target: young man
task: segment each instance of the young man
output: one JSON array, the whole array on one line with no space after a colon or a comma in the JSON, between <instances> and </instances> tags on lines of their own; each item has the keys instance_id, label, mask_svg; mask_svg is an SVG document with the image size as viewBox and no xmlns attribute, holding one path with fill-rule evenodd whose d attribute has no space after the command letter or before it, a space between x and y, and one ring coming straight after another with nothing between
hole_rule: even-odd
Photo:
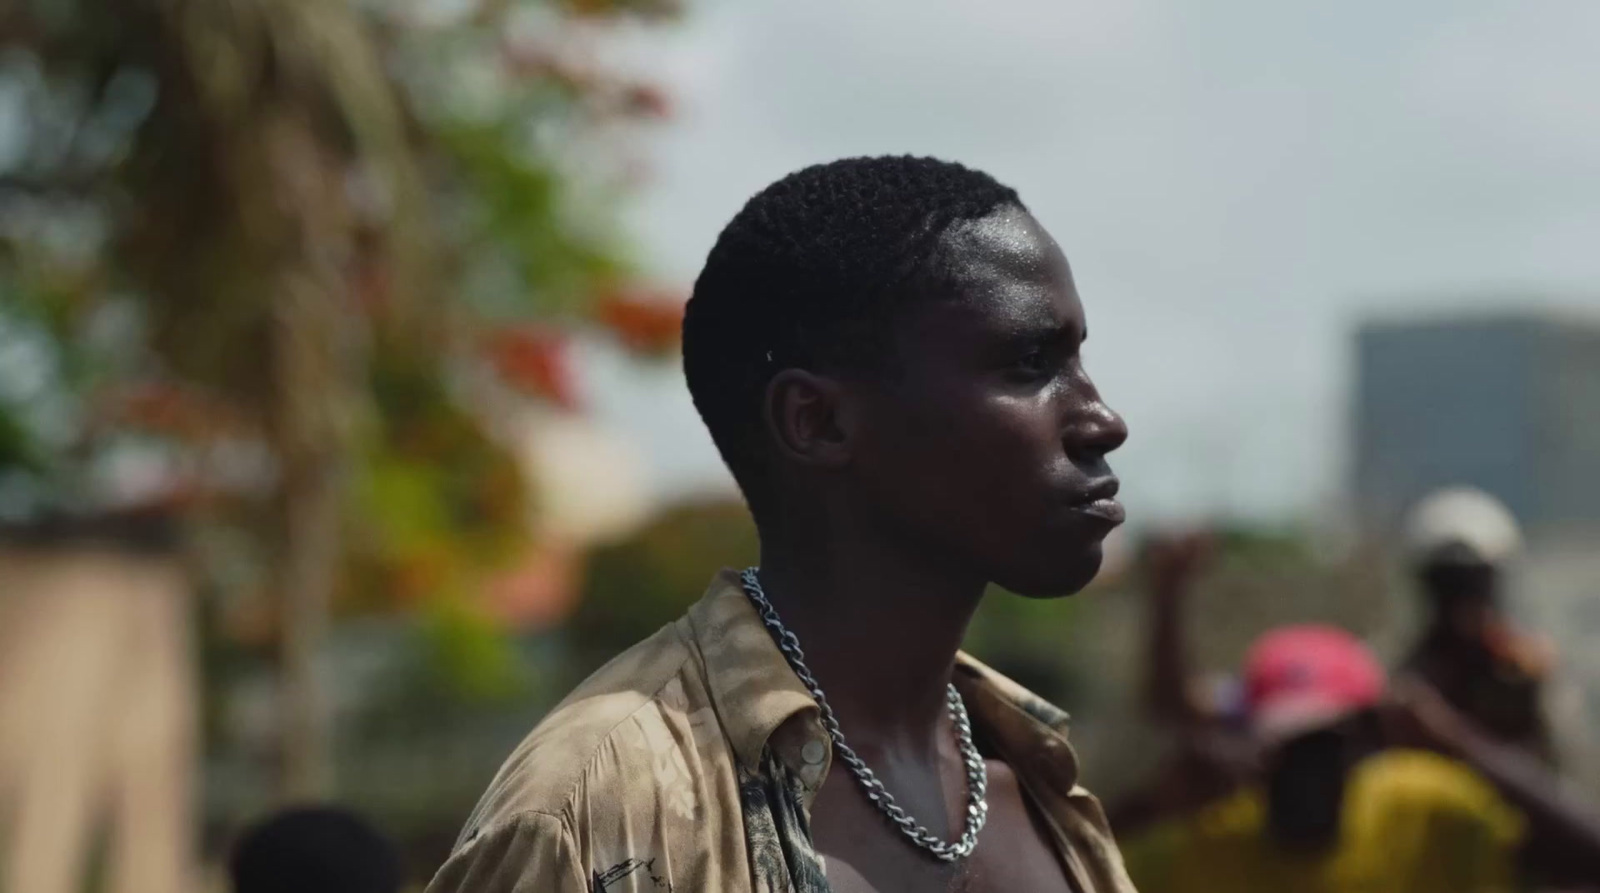
<instances>
[{"instance_id":1,"label":"young man","mask_svg":"<svg viewBox=\"0 0 1600 893\"><path fill-rule=\"evenodd\" d=\"M990 583L1035 598L1072 594L1096 575L1103 539L1124 517L1105 456L1127 437L1123 421L1101 400L1081 361L1086 321L1064 254L1012 191L984 174L930 158L886 157L848 159L799 171L758 193L721 233L696 284L684 324L685 373L697 407L747 499L761 534L761 568L720 574L688 615L599 670L539 725L497 776L430 890L440 893L679 891L889 892L1132 891L1098 803L1079 786L1062 713L957 650L969 620Z\"/></svg>"}]
</instances>

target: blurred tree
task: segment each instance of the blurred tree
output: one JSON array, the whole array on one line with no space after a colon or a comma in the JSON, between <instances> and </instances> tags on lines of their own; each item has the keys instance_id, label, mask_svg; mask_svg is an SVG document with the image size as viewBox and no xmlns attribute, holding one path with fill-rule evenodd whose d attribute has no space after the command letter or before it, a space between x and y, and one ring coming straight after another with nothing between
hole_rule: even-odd
<instances>
[{"instance_id":1,"label":"blurred tree","mask_svg":"<svg viewBox=\"0 0 1600 893\"><path fill-rule=\"evenodd\" d=\"M469 631L482 621L470 602L484 576L525 546L527 520L519 471L490 422L514 400L578 406L564 347L572 327L604 326L632 348L661 352L674 344L679 302L635 285L605 213L633 176L626 128L668 112L664 94L599 62L605 26L628 18L661 19L678 11L664 0L491 0L474 3L353 4L339 0L21 0L0 11L0 97L17 122L0 153L0 369L24 372L0 388L0 504L18 518L155 506L216 528L235 528L251 559L232 589L259 591L243 615L278 646L284 684L284 790L305 797L325 787L326 744L312 662L334 603L366 610L452 603L429 614Z\"/></svg>"},{"instance_id":2,"label":"blurred tree","mask_svg":"<svg viewBox=\"0 0 1600 893\"><path fill-rule=\"evenodd\" d=\"M724 566L740 568L758 562L759 546L755 526L742 500L727 500L681 505L666 512L637 533L616 544L595 550L591 555L582 598L566 629L578 658L574 671L585 676L615 655L673 621L703 595L713 572Z\"/></svg>"}]
</instances>

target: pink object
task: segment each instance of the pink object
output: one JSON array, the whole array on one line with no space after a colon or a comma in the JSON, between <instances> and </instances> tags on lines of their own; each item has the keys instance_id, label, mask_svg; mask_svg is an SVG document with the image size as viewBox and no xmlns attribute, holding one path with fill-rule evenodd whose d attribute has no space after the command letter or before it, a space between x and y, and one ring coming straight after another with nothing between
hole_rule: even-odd
<instances>
[{"instance_id":1,"label":"pink object","mask_svg":"<svg viewBox=\"0 0 1600 893\"><path fill-rule=\"evenodd\" d=\"M1245 699L1252 725L1264 736L1274 738L1288 737L1338 720L1372 706L1382 699L1386 685L1384 669L1364 644L1354 636L1339 628L1322 625L1298 625L1271 630L1259 638L1247 654L1244 671Z\"/></svg>"}]
</instances>

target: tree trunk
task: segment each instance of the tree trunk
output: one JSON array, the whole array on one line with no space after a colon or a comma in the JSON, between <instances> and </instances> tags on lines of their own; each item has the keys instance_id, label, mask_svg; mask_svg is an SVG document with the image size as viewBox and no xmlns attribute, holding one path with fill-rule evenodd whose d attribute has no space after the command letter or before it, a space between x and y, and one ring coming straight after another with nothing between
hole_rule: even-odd
<instances>
[{"instance_id":1,"label":"tree trunk","mask_svg":"<svg viewBox=\"0 0 1600 893\"><path fill-rule=\"evenodd\" d=\"M282 795L291 802L318 799L329 795L332 778L329 735L330 705L318 672L319 657L328 627L328 613L339 553L340 475L332 462L311 459L298 468L286 469L282 497L282 558L276 575L277 603L281 605L282 755L283 762Z\"/></svg>"},{"instance_id":2,"label":"tree trunk","mask_svg":"<svg viewBox=\"0 0 1600 893\"><path fill-rule=\"evenodd\" d=\"M347 0L143 0L136 20L153 22L150 41L165 96L145 130L158 136L136 183L140 209L161 238L125 246L156 296L159 339L175 370L216 387L261 421L278 471L270 552L270 602L278 608L279 634L282 797L313 800L331 793L331 704L318 669L340 567L345 483L355 456L357 421L366 411L368 332L355 281L362 264L384 264L388 287L381 302L404 320L419 314L428 266L421 187L396 98L361 16Z\"/></svg>"},{"instance_id":3,"label":"tree trunk","mask_svg":"<svg viewBox=\"0 0 1600 893\"><path fill-rule=\"evenodd\" d=\"M283 220L293 234L271 277L274 288L269 355L268 429L280 470L274 603L280 606L281 632L283 797L294 801L327 797L331 782L330 706L318 667L340 565L342 513L364 362L360 320L345 275L350 253L351 229L341 196L343 160L331 153L301 109L290 107L261 114L260 129L269 179L287 213Z\"/></svg>"}]
</instances>

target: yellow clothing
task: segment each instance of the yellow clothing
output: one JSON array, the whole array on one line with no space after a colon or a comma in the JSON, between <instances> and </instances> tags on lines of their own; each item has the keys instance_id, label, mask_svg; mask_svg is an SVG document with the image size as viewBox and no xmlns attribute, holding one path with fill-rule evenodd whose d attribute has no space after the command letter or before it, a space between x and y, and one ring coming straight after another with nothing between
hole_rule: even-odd
<instances>
[{"instance_id":1,"label":"yellow clothing","mask_svg":"<svg viewBox=\"0 0 1600 893\"><path fill-rule=\"evenodd\" d=\"M1331 850L1321 854L1289 852L1273 844L1265 835L1263 798L1258 790L1239 793L1184 821L1157 829L1125 846L1129 868L1142 893L1230 893L1244 891L1311 893L1498 893L1512 889L1514 854L1523 834L1522 819L1488 784L1464 765L1428 752L1391 749L1367 759L1353 770L1346 790L1340 842Z\"/></svg>"},{"instance_id":2,"label":"yellow clothing","mask_svg":"<svg viewBox=\"0 0 1600 893\"><path fill-rule=\"evenodd\" d=\"M735 573L724 571L686 616L623 654L588 679L533 730L494 779L428 893L654 893L673 890L725 893L828 893L825 868L809 839L810 806L829 769L832 749L813 700L795 676L750 604ZM1065 735L1066 715L978 662L960 654L953 680L964 697L974 729L1014 771L1048 824L1063 865L1080 893L1134 893L1098 802L1077 784L1078 763Z\"/></svg>"}]
</instances>

